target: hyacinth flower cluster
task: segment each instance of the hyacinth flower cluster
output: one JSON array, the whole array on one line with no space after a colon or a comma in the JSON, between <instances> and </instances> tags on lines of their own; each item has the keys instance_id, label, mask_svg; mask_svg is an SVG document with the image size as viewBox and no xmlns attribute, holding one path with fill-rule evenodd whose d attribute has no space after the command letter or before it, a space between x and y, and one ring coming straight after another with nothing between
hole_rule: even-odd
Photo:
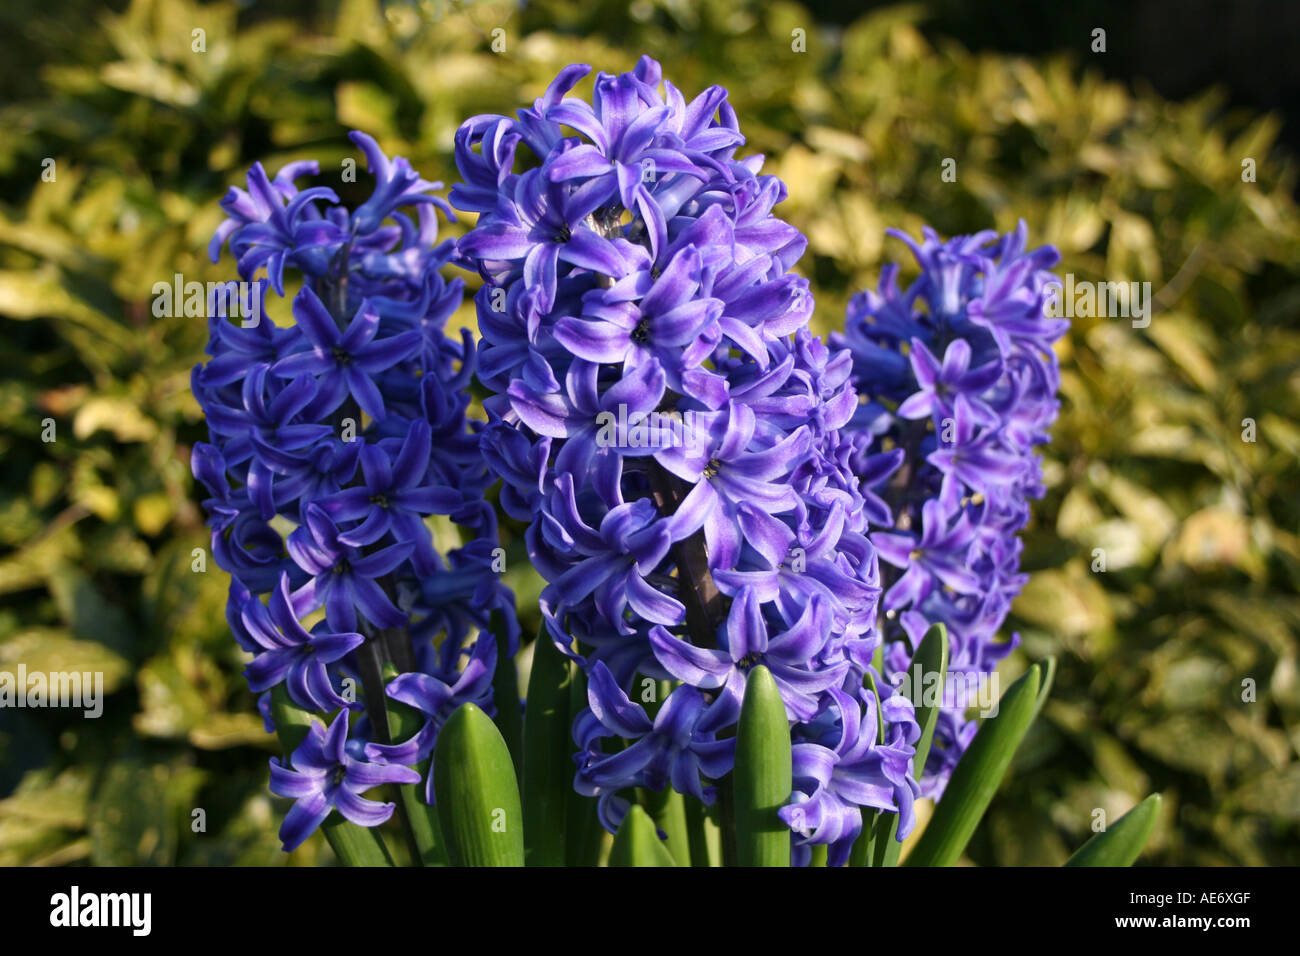
<instances>
[{"instance_id":1,"label":"hyacinth flower cluster","mask_svg":"<svg viewBox=\"0 0 1300 956\"><path fill-rule=\"evenodd\" d=\"M905 291L898 288L898 265L890 264L882 272L877 291L862 292L850 301L844 333L831 336L834 345L852 351L854 383L863 399L849 426L855 445L853 468L863 479L871 506L872 542L881 560L885 679L894 681L908 673L915 645L935 622L947 625L952 692L945 697L921 782L924 795L938 798L978 728L966 715L972 681L988 676L1019 641L999 639L998 631L1027 577L1020 572L1020 532L1030 517L1030 502L1044 493L1036 446L1045 442L1058 410L1059 369L1053 345L1065 332L1069 322L1046 315L1050 286L1060 281L1050 270L1060 258L1054 246L1027 250L1027 230L1023 220L1011 234L984 232L943 241L927 227L920 242L890 230L910 247L921 273Z\"/></svg>"},{"instance_id":2,"label":"hyacinth flower cluster","mask_svg":"<svg viewBox=\"0 0 1300 956\"><path fill-rule=\"evenodd\" d=\"M828 847L831 865L843 864L871 814L898 814L900 839L910 831L918 786L910 766L919 731L910 700L893 690L872 662L884 639L876 624L882 581L868 523L872 510L855 474L857 445L846 428L857 408L850 352L830 349L807 329L813 305L806 280L790 272L807 245L804 235L772 213L787 191L777 177L761 174L762 156L736 157L744 140L724 89L715 85L689 100L644 56L631 73L595 75L591 100L566 95L590 72L586 65L565 68L530 109L471 118L457 132L455 157L463 180L449 194L454 206L479 217L458 248L485 280L476 297L480 334L477 374L491 393L482 452L503 483L500 502L511 517L526 522L530 556L546 582L541 604L549 635L586 672L588 704L573 720L577 790L597 798L601 820L610 831L620 827L633 789L672 790L708 805L731 770L746 676L759 664L771 671L784 703L793 757L793 795L782 810L798 862L807 862L813 844ZM660 680L672 689L660 700L642 689Z\"/></svg>"},{"instance_id":3,"label":"hyacinth flower cluster","mask_svg":"<svg viewBox=\"0 0 1300 956\"><path fill-rule=\"evenodd\" d=\"M970 697L930 699L903 678L918 666L967 690L1016 645L996 637L1022 581L1018 536L1043 482L1035 453L1055 418L1059 374L1052 347L1067 326L1045 315L1055 249L1026 250L1026 230L910 243L922 275L903 293L894 266L851 304L845 332L826 343L809 332L809 283L792 272L806 239L773 212L787 191L756 156L736 158L744 139L721 86L688 100L644 57L630 74L595 76L590 101L570 94L591 70L567 67L529 109L468 119L455 138L461 181L445 203L403 158L388 159L369 136L353 133L376 181L372 196L351 210L327 186L297 187L318 165L294 162L270 179L258 164L227 197L210 256L228 246L242 277L209 302L210 358L192 377L211 435L193 451L216 561L232 577L226 618L248 660L246 678L284 754L270 763L271 792L292 801L279 832L287 851L319 829L345 865L392 865L380 828L397 811L375 789L397 787L408 861L425 865L896 865L922 794L938 801L904 864L956 864L1051 687L1052 661L1031 664L980 723L965 720ZM496 508L524 526L529 559L545 581L521 726L513 678L518 633L513 594L500 582ZM1161 807L1155 794L1076 851L1069 865L1129 865L1139 856ZM444 331L464 289L440 274L449 262L478 272L478 341ZM461 242L437 241L437 215L455 206L478 217ZM293 285L292 322L264 319L267 288L283 299ZM587 824L616 832L606 851ZM470 410L472 381L488 420Z\"/></svg>"},{"instance_id":4,"label":"hyacinth flower cluster","mask_svg":"<svg viewBox=\"0 0 1300 956\"><path fill-rule=\"evenodd\" d=\"M292 163L270 179L259 163L248 170L247 190L232 188L221 204L227 216L211 241L212 260L228 247L243 282L231 285L242 296L286 295L286 279L296 275L302 286L292 299L292 324L275 325L261 308L259 322L238 321L220 304L210 310L209 360L193 370L192 388L206 416L211 440L193 448L193 473L206 490L213 557L231 577L227 617L238 646L253 656L245 674L271 730L272 696L281 692L295 708L321 717L287 761L272 760L272 790L295 801L280 831L286 849L293 849L334 812L362 827L374 827L390 818L395 806L361 796L380 784L418 781L414 767L429 756L441 724L460 703L473 702L490 712L497 655L514 655L517 638L513 597L492 568L498 521L483 492L492 479L479 453L477 427L466 415L476 355L471 337L451 338L444 325L463 299L463 282L446 282L439 271L454 253L452 241L437 242L438 211L452 212L404 158L387 158L367 134L352 133L375 179L373 195L352 210L327 186L298 189L297 179L320 174L316 162ZM409 740L390 740L386 710L392 700L414 709L424 723ZM459 527L464 545L439 553L429 517L442 516Z\"/></svg>"}]
</instances>

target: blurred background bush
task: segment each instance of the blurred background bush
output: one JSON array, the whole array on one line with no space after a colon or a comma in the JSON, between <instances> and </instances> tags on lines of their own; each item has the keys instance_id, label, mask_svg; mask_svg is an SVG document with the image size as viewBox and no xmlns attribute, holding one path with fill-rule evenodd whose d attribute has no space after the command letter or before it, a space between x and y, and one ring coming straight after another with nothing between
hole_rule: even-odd
<instances>
[{"instance_id":1,"label":"blurred background bush","mask_svg":"<svg viewBox=\"0 0 1300 956\"><path fill-rule=\"evenodd\" d=\"M1226 89L1171 103L1145 86L1107 80L1089 46L1092 20L1076 23L1072 53L968 52L928 18L954 6L878 8L848 24L842 12L726 0L470 2L202 3L13 0L0 16L6 46L0 76L0 582L0 669L103 671L110 693L103 718L85 721L78 711L0 709L0 864L309 864L333 859L317 839L285 858L274 838L280 812L265 790L270 744L240 675L244 663L224 623L225 574L192 571L193 549L208 547L187 454L206 433L188 383L207 337L204 319L152 316L154 282L228 278L233 266L207 262L206 241L222 215L215 203L251 162L318 158L327 172L353 153L345 132L360 127L433 179L455 180L451 135L462 118L531 103L560 66L576 60L616 73L649 52L685 92L725 84L750 142L791 188L782 212L811 238L802 267L817 293L819 332L838 326L848 297L907 251L882 231L930 223L946 235L1027 221L1035 240L1055 243L1078 279L1152 282L1157 312L1146 330L1117 319L1078 319L1063 345L1063 414L1046 454L1049 491L1027 536L1026 565L1033 575L1009 622L1024 644L1003 669L1004 681L1042 654L1061 659L1055 692L968 855L977 864L1058 863L1087 836L1098 807L1114 819L1150 790L1164 791L1166 811L1145 861L1164 865L1300 863L1300 471L1300 243L1293 162L1278 148L1279 119L1233 108ZM532 627L538 590L516 529L510 529L511 578ZM957 159L956 183L940 180L946 157ZM1244 159L1255 160L1257 182L1242 182ZM41 441L46 418L56 422L57 441ZM1108 569L1092 571L1100 547Z\"/></svg>"}]
</instances>

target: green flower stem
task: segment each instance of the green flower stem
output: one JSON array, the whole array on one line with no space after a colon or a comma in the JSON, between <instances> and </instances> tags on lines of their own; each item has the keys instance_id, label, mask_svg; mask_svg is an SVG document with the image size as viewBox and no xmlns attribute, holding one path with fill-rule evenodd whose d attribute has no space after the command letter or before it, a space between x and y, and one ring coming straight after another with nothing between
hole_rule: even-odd
<instances>
[{"instance_id":1,"label":"green flower stem","mask_svg":"<svg viewBox=\"0 0 1300 956\"><path fill-rule=\"evenodd\" d=\"M340 817L332 817L321 824L321 830L334 853L346 867L391 867L395 864L377 828L370 828L358 826Z\"/></svg>"},{"instance_id":2,"label":"green flower stem","mask_svg":"<svg viewBox=\"0 0 1300 956\"><path fill-rule=\"evenodd\" d=\"M862 832L854 844L850 856L849 865L853 867L875 866L875 847L881 814L875 810L868 810L865 806L862 810Z\"/></svg>"},{"instance_id":3,"label":"green flower stem","mask_svg":"<svg viewBox=\"0 0 1300 956\"><path fill-rule=\"evenodd\" d=\"M718 811L721 865L725 867L733 867L739 865L737 852L734 805L734 776L730 774L716 782Z\"/></svg>"},{"instance_id":4,"label":"green flower stem","mask_svg":"<svg viewBox=\"0 0 1300 956\"><path fill-rule=\"evenodd\" d=\"M704 806L697 800L685 801L685 812L691 867L709 867L715 865L716 853L711 853L711 845L716 846L716 828L712 828ZM715 837L711 842L710 836Z\"/></svg>"}]
</instances>

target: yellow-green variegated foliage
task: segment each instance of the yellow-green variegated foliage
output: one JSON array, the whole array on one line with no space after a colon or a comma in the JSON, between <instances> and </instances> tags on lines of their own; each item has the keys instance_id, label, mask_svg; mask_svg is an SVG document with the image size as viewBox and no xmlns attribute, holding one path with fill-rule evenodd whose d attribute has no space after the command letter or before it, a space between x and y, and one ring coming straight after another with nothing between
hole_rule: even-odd
<instances>
[{"instance_id":1,"label":"yellow-green variegated foliage","mask_svg":"<svg viewBox=\"0 0 1300 956\"><path fill-rule=\"evenodd\" d=\"M451 136L462 118L532 102L562 65L579 60L614 73L648 52L686 93L725 84L750 144L791 189L783 211L811 240L800 269L813 281L822 333L840 325L846 300L907 250L884 229L1007 230L1024 217L1035 240L1057 244L1076 280L1150 282L1155 311L1144 329L1125 319L1079 318L1061 347L1064 407L1045 461L1048 491L1026 536L1025 566L1033 575L1010 618L1024 645L1002 668L1006 685L1034 658L1058 656L1057 686L967 853L976 863L1056 863L1152 790L1165 796L1146 861L1169 864L1300 862L1300 465L1300 244L1293 163L1275 148L1276 118L1226 115L1219 93L1176 104L1105 81L1080 60L978 55L922 38L920 8L886 8L844 29L821 26L798 4L683 0L493 2L344 0L292 5L135 0L119 15L79 2L62 18L23 0L7 16L29 63L44 64L0 110L0 650L0 668L101 671L105 713L0 709L0 863L272 863L284 860L274 834L282 811L265 790L272 745L240 676L244 663L223 619L227 579L212 562L187 452L205 433L188 381L208 334L201 315L155 315L154 284L228 278L232 265L208 263L205 243L222 216L215 203L250 163L314 158L347 200L365 194L336 175L354 152L344 133L360 127L433 179L455 181ZM535 633L537 590L518 528L507 528L511 583L522 601L525 633ZM287 859L302 864L331 858L318 836Z\"/></svg>"}]
</instances>

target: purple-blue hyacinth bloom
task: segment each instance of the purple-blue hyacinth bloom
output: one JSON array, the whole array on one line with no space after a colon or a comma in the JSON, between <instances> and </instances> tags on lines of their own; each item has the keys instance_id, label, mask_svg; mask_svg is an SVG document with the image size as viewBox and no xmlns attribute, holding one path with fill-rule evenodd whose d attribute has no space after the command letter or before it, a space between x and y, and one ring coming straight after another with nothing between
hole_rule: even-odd
<instances>
[{"instance_id":1,"label":"purple-blue hyacinth bloom","mask_svg":"<svg viewBox=\"0 0 1300 956\"><path fill-rule=\"evenodd\" d=\"M360 795L378 785L390 783L406 784L419 782L420 774L400 764L372 763L362 758L348 738L348 710L341 710L327 729L315 721L287 764L271 757L271 792L295 800L282 823L280 835L285 852L295 849L336 809L346 820L361 826L372 827L386 822L395 810L395 803L381 803L364 798Z\"/></svg>"},{"instance_id":2,"label":"purple-blue hyacinth bloom","mask_svg":"<svg viewBox=\"0 0 1300 956\"><path fill-rule=\"evenodd\" d=\"M415 548L411 542L397 542L369 553L362 548L342 541L343 533L318 504L306 505L305 522L289 535L286 545L295 563L313 577L297 593L305 607L324 607L330 627L345 629L357 628L358 613L377 628L391 628L405 623L406 615L395 606L378 582L408 559Z\"/></svg>"},{"instance_id":3,"label":"purple-blue hyacinth bloom","mask_svg":"<svg viewBox=\"0 0 1300 956\"><path fill-rule=\"evenodd\" d=\"M412 562L420 575L433 574L436 568L436 557L421 516L433 514L451 514L461 506L463 499L459 491L426 483L433 434L427 421L413 421L405 438L385 440L360 448L360 460L364 484L343 489L321 498L320 506L333 521L361 522L338 538L343 545L365 548L391 534L396 543L413 545Z\"/></svg>"},{"instance_id":4,"label":"purple-blue hyacinth bloom","mask_svg":"<svg viewBox=\"0 0 1300 956\"><path fill-rule=\"evenodd\" d=\"M998 631L1026 578L1019 570L1019 533L1029 518L1029 501L1044 493L1035 447L1045 442L1058 410L1059 369L1053 346L1069 323L1046 315L1049 285L1059 281L1049 270L1060 257L1051 245L1026 251L1027 227L1022 221L1013 232L1002 236L990 231L943 241L928 227L919 243L900 233L922 268L919 277L904 291L897 286L898 265L890 264L882 272L877 291L861 293L850 302L845 331L831 341L852 351L856 386L864 401L853 418L854 468L888 512L873 519L871 539L884 563L886 677L900 677L910 666L910 651L934 622L945 622L950 636L950 673L986 677L1019 640L998 640ZM965 702L946 698L921 782L925 795L938 798L977 727L965 719Z\"/></svg>"},{"instance_id":5,"label":"purple-blue hyacinth bloom","mask_svg":"<svg viewBox=\"0 0 1300 956\"><path fill-rule=\"evenodd\" d=\"M210 246L214 260L227 244L248 287L234 302L265 295L266 282L282 297L288 269L298 270L303 285L292 301L293 324L279 327L266 317L248 328L215 308L209 318L211 360L193 371L192 387L208 421L210 441L194 446L193 473L205 488L214 558L232 577L227 617L239 646L253 655L245 674L268 720L269 693L283 687L293 705L328 715L339 710L328 734L295 755L294 770L276 770L276 791L297 798L284 830L288 848L298 844L335 805L352 822L373 826L392 812L354 797L374 781L419 779L402 764L423 761L448 710L469 700L491 712L492 694L484 663L514 653L518 630L513 597L492 565L497 516L483 494L492 479L480 450L480 425L467 415L476 356L471 339L448 336L444 325L463 299L463 282L441 277L455 243L437 240L437 211L451 209L402 157L386 157L370 136L353 133L376 180L372 197L350 212L327 187L299 190L294 179L319 173L315 163L293 163L271 180L258 165L248 173L248 191L233 188L222 204L228 215ZM423 709L432 718L414 741L388 741L380 700L344 698L342 679ZM439 514L459 527L465 545L440 553L425 518ZM376 759L392 764L384 770L356 759L369 743L385 748ZM389 662L400 672L396 680L382 681L380 668ZM499 636L489 628L495 613L505 625ZM349 729L346 713L366 711Z\"/></svg>"},{"instance_id":6,"label":"purple-blue hyacinth bloom","mask_svg":"<svg viewBox=\"0 0 1300 956\"><path fill-rule=\"evenodd\" d=\"M726 696L711 700L692 686L684 684L669 695L653 719L623 691L603 662L596 662L589 674L588 696L591 709L575 721L575 738L590 759L581 769L577 782L578 793L599 797L598 812L606 827L617 829L626 806L613 799L629 778L637 779L650 789L661 790L670 782L674 789L704 802L713 802L715 789L704 785L701 778L718 778L728 772L734 759L735 738L717 739L718 731L735 722L739 710L734 700ZM615 735L636 741L608 756L599 748L599 740Z\"/></svg>"},{"instance_id":7,"label":"purple-blue hyacinth bloom","mask_svg":"<svg viewBox=\"0 0 1300 956\"><path fill-rule=\"evenodd\" d=\"M802 233L772 213L787 191L756 156L736 157L744 139L724 89L714 86L688 101L645 56L631 73L594 76L591 101L569 94L591 69L577 64L562 71L540 99L514 116L474 116L456 134L456 160L464 181L451 190L452 205L480 216L457 249L485 281L477 295L479 376L489 391L483 456L503 484L500 501L510 517L527 522L530 558L547 583L540 602L550 635L566 653L575 653L589 680L589 705L573 721L577 791L598 798L602 822L617 827L632 788L668 786L708 804L731 766L731 743L746 674L761 662L773 672L786 703L793 743L821 741L837 701L878 693L890 702L848 728L883 718L901 755L915 738L894 730L910 720L911 706L874 668L881 570L866 520L887 509L852 472L859 442L844 430L857 405L849 353L830 350L807 329L813 306L806 280L790 271L807 244ZM867 762L856 770L873 788L871 807L912 817L912 790L897 783L897 763ZM646 680L671 686L650 714L636 702ZM828 844L841 838L827 830L811 839Z\"/></svg>"},{"instance_id":8,"label":"purple-blue hyacinth bloom","mask_svg":"<svg viewBox=\"0 0 1300 956\"><path fill-rule=\"evenodd\" d=\"M890 739L878 740L875 697L860 691L856 698L832 688L833 705L827 716L834 715L834 723L818 740L796 743L792 749L792 769L796 787L796 801L780 809L779 816L804 839L796 846L797 855L805 862L811 843L828 843L828 866L844 866L863 827L862 807L884 810L900 807L899 839L907 838L913 826L913 815L900 809L912 805L920 789L909 773L913 746L921 731L903 697L890 697L880 706L895 713L883 715L889 720ZM865 716L860 716L859 705L865 706Z\"/></svg>"},{"instance_id":9,"label":"purple-blue hyacinth bloom","mask_svg":"<svg viewBox=\"0 0 1300 956\"><path fill-rule=\"evenodd\" d=\"M247 175L248 192L232 187L220 204L229 216L218 228L209 245L209 254L213 262L218 261L222 245L227 242L237 261L241 278L250 279L265 265L272 286L279 295L284 295L283 274L290 262L309 274L321 274L327 267L330 247L342 241L345 235L336 223L324 217L316 204L321 201L339 202L337 195L328 187L316 187L300 192L293 181L300 176L319 174L319 164L310 161L288 164L270 182L260 163L254 163Z\"/></svg>"},{"instance_id":10,"label":"purple-blue hyacinth bloom","mask_svg":"<svg viewBox=\"0 0 1300 956\"><path fill-rule=\"evenodd\" d=\"M332 686L326 665L333 664L365 641L357 632L332 632L318 624L310 633L301 625L289 587L287 575L282 575L279 586L271 595L269 604L248 596L241 604L241 620L247 633L257 645L257 654L245 671L250 691L259 694L284 681L290 699L303 708L330 712L350 705Z\"/></svg>"},{"instance_id":11,"label":"purple-blue hyacinth bloom","mask_svg":"<svg viewBox=\"0 0 1300 956\"><path fill-rule=\"evenodd\" d=\"M294 316L311 349L284 356L271 367L272 373L287 379L309 374L315 378L317 392L311 403L303 410L306 417L315 419L331 414L350 396L371 419L382 421L385 416L384 400L372 376L412 357L420 345L419 332L403 332L375 341L380 323L379 315L367 299L342 332L317 295L306 286L293 302Z\"/></svg>"}]
</instances>

